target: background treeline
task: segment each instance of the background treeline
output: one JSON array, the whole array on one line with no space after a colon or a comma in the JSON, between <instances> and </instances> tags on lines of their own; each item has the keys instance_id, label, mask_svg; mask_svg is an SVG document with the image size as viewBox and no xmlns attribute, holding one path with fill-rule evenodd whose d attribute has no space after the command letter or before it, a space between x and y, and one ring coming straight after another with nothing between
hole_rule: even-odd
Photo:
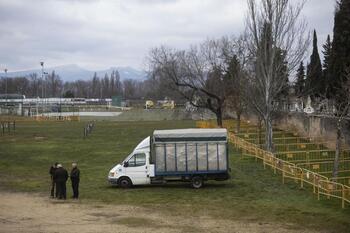
<instances>
[{"instance_id":1,"label":"background treeline","mask_svg":"<svg viewBox=\"0 0 350 233\"><path fill-rule=\"evenodd\" d=\"M26 77L17 77L9 78L2 77L0 80L0 93L5 94L22 94L29 98L35 98L40 97L49 98L53 97L82 98L110 98L113 96L121 96L126 99L140 99L149 98L162 99L166 97L176 97L177 95L170 90L166 90L157 84L155 80L151 79L145 80L139 80L129 79L121 80L119 73L116 69L109 75L106 73L104 77L100 77L95 73L93 77L89 80L65 81L54 71L51 73L45 75L43 79L40 74L34 73Z\"/></svg>"}]
</instances>

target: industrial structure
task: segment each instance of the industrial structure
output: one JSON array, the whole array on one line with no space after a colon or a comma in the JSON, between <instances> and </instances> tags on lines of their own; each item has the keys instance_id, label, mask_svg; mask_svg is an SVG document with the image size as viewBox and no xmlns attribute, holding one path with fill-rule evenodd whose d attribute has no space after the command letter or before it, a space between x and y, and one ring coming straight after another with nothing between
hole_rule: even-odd
<instances>
[{"instance_id":1,"label":"industrial structure","mask_svg":"<svg viewBox=\"0 0 350 233\"><path fill-rule=\"evenodd\" d=\"M48 113L79 112L79 107L95 106L98 107L110 108L112 105L112 99L97 99L75 98L27 98L23 95L13 94L2 94L0 97L0 115L7 115L30 116L36 116L46 114Z\"/></svg>"}]
</instances>

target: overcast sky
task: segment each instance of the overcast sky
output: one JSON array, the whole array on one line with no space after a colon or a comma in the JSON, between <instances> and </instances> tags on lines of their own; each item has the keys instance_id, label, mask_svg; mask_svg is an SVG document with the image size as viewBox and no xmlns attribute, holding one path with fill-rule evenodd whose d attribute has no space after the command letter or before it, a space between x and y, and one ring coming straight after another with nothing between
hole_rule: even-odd
<instances>
[{"instance_id":1,"label":"overcast sky","mask_svg":"<svg viewBox=\"0 0 350 233\"><path fill-rule=\"evenodd\" d=\"M137 68L145 68L144 59L150 48L161 45L166 45L178 48L185 48L209 38L216 38L226 35L237 35L243 30L246 7L246 0L104 0L0 0L0 70L7 68L11 71L39 68L39 61L45 61L45 66L51 67L68 64L75 64L91 70L108 68L114 66L131 66ZM325 41L327 34L332 33L335 0L308 0L303 12L310 29L316 28L319 35L319 45Z\"/></svg>"}]
</instances>

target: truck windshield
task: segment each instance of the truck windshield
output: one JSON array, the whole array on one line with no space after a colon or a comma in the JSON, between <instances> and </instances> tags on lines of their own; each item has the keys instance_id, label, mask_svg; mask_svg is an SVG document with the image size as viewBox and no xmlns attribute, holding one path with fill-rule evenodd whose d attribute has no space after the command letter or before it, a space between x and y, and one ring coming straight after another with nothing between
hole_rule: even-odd
<instances>
[{"instance_id":1,"label":"truck windshield","mask_svg":"<svg viewBox=\"0 0 350 233\"><path fill-rule=\"evenodd\" d=\"M122 164L127 161L132 157L133 153L130 154L123 160L121 164Z\"/></svg>"}]
</instances>

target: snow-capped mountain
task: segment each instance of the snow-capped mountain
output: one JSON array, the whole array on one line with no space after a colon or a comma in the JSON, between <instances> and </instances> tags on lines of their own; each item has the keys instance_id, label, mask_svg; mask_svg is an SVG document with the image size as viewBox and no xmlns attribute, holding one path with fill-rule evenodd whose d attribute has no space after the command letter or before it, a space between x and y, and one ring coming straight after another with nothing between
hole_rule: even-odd
<instances>
[{"instance_id":1,"label":"snow-capped mountain","mask_svg":"<svg viewBox=\"0 0 350 233\"><path fill-rule=\"evenodd\" d=\"M144 80L148 77L145 71L140 70L130 67L112 67L108 69L104 70L99 70L93 71L85 69L77 65L73 64L71 65L66 65L48 68L45 68L45 72L51 73L53 71L61 77L64 81L87 80L93 78L95 71L98 77L103 78L106 74L110 75L113 71L118 70L119 74L120 74L121 80L129 79L140 80ZM31 69L33 70L28 70L13 72L8 72L7 77L18 77L22 76L27 77L31 74L36 73L41 77L41 69Z\"/></svg>"}]
</instances>

